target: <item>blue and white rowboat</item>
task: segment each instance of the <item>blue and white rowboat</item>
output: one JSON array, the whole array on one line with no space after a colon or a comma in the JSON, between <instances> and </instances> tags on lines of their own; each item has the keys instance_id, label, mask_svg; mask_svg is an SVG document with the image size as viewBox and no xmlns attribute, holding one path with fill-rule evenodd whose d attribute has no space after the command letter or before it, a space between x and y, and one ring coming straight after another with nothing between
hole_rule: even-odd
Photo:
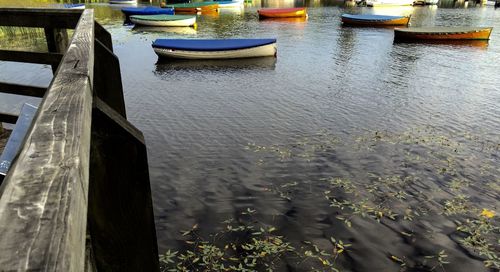
<instances>
[{"instance_id":1,"label":"blue and white rowboat","mask_svg":"<svg viewBox=\"0 0 500 272\"><path fill-rule=\"evenodd\" d=\"M254 57L275 56L277 51L276 46L276 39L156 39L152 45L155 52L159 57L189 59L223 59L246 58Z\"/></svg>"},{"instance_id":2,"label":"blue and white rowboat","mask_svg":"<svg viewBox=\"0 0 500 272\"><path fill-rule=\"evenodd\" d=\"M137 15L160 15L158 14L173 15L174 13L174 9L172 8L162 8L150 6L146 7L141 7L131 8L133 7L126 8L122 8L121 10L126 16Z\"/></svg>"}]
</instances>

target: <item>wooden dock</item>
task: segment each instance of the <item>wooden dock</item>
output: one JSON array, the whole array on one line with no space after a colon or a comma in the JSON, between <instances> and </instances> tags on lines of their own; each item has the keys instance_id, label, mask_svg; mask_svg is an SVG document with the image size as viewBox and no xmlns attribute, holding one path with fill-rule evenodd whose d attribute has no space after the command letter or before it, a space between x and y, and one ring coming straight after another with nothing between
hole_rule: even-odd
<instances>
[{"instance_id":1,"label":"wooden dock","mask_svg":"<svg viewBox=\"0 0 500 272\"><path fill-rule=\"evenodd\" d=\"M0 49L0 60L51 65L53 72L53 78L49 86L31 86L0 82L0 92L28 96L43 97L27 135L0 188L0 271L159 271L158 254L150 187L146 149L142 133L127 121L118 59L113 52L111 36L94 18L93 10L33 9L0 8L0 26L32 27L44 29L49 52L23 52ZM10 113L0 113L0 122L15 123L18 116ZM68 36L68 29L75 29L72 38Z\"/></svg>"}]
</instances>

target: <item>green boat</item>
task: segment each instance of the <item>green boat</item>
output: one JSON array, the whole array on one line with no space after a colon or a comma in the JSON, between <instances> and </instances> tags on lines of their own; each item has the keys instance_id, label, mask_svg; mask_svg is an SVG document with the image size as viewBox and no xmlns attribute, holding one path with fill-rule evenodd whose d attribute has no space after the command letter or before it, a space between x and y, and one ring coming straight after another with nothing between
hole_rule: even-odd
<instances>
[{"instance_id":1,"label":"green boat","mask_svg":"<svg viewBox=\"0 0 500 272\"><path fill-rule=\"evenodd\" d=\"M130 16L130 20L134 23L138 25L155 26L196 26L196 15L134 15Z\"/></svg>"},{"instance_id":2,"label":"green boat","mask_svg":"<svg viewBox=\"0 0 500 272\"><path fill-rule=\"evenodd\" d=\"M175 12L188 12L193 13L191 12L210 11L214 11L218 9L218 4L219 3L211 1L213 2L204 2L190 3L186 3L167 5L166 7L170 8L174 8Z\"/></svg>"}]
</instances>

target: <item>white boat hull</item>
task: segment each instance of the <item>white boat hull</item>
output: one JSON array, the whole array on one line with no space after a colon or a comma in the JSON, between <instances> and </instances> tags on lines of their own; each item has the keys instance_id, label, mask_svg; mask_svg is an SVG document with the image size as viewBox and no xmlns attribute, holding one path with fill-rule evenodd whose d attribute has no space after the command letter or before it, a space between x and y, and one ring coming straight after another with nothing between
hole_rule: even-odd
<instances>
[{"instance_id":1,"label":"white boat hull","mask_svg":"<svg viewBox=\"0 0 500 272\"><path fill-rule=\"evenodd\" d=\"M367 6L375 7L382 6L408 6L413 5L414 0L367 0Z\"/></svg>"},{"instance_id":2,"label":"white boat hull","mask_svg":"<svg viewBox=\"0 0 500 272\"><path fill-rule=\"evenodd\" d=\"M137 2L137 0L132 0L122 1L118 1L110 0L109 3L112 4L136 4Z\"/></svg>"},{"instance_id":3,"label":"white boat hull","mask_svg":"<svg viewBox=\"0 0 500 272\"><path fill-rule=\"evenodd\" d=\"M242 2L234 2L232 3L219 3L219 8L240 8L242 7L244 3Z\"/></svg>"},{"instance_id":4,"label":"white boat hull","mask_svg":"<svg viewBox=\"0 0 500 272\"><path fill-rule=\"evenodd\" d=\"M171 49L161 48L154 48L155 53L161 57L173 58L186 59L224 59L247 58L256 57L275 56L277 51L275 43L256 47L241 49L234 50L212 51L191 51Z\"/></svg>"},{"instance_id":5,"label":"white boat hull","mask_svg":"<svg viewBox=\"0 0 500 272\"><path fill-rule=\"evenodd\" d=\"M193 26L196 22L196 17L185 19L180 20L164 21L143 20L141 19L131 17L130 19L133 23L138 25L153 26L169 26L173 27L188 26Z\"/></svg>"}]
</instances>

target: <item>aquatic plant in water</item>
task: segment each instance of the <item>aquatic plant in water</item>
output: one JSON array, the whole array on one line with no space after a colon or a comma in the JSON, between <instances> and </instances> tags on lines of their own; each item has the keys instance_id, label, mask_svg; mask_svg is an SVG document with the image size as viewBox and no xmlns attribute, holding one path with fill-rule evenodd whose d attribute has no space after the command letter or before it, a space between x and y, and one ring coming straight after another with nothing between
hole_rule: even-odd
<instances>
[{"instance_id":1,"label":"aquatic plant in water","mask_svg":"<svg viewBox=\"0 0 500 272\"><path fill-rule=\"evenodd\" d=\"M444 233L475 258L483 261L487 268L500 269L499 253L500 247L498 217L494 211L500 193L498 161L500 146L498 139L487 139L469 133L446 135L429 126L396 133L384 131L368 132L352 140L324 131L287 144L261 145L251 143L245 147L255 158L255 163L265 173L268 164L279 165L285 169L299 169L307 178L295 178L263 177L268 184L263 191L291 204L302 199L305 190L317 199L324 199L325 208L348 228L357 228L358 219L373 221L389 227L407 239L427 239L433 241L432 234L443 229L440 222L450 222L456 226L454 231ZM253 219L242 220L238 217L227 221L224 231L214 233L209 240L195 235L196 228L184 233L188 247L181 252L168 251L160 258L166 271L278 271L289 263L309 271L338 271L344 268L338 258L357 246L356 242L347 242L331 237L330 249L323 249L311 242L303 241L299 244L285 235L279 235L280 231L269 222L259 222L253 209L241 213ZM446 267L456 257L436 243L434 252L418 256L405 256L395 252L387 252L388 261L398 264L401 270L412 269L432 271L438 270L446 271ZM334 169L342 169L342 154L349 154L354 162L359 160L358 171L339 172ZM421 233L414 233L413 228L418 228Z\"/></svg>"}]
</instances>

